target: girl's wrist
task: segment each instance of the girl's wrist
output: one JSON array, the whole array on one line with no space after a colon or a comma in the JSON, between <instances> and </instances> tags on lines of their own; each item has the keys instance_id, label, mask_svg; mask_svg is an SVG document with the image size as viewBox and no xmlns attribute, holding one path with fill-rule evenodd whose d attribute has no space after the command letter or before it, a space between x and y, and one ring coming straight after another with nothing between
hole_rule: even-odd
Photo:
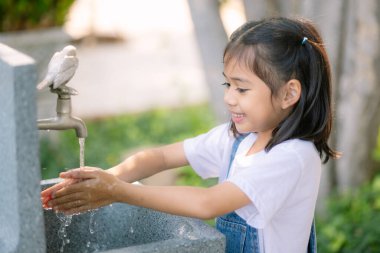
<instances>
[{"instance_id":1,"label":"girl's wrist","mask_svg":"<svg viewBox=\"0 0 380 253\"><path fill-rule=\"evenodd\" d=\"M132 182L131 173L127 171L127 170L123 164L119 164L106 170L107 172L108 173L112 175L125 182Z\"/></svg>"},{"instance_id":2,"label":"girl's wrist","mask_svg":"<svg viewBox=\"0 0 380 253\"><path fill-rule=\"evenodd\" d=\"M128 187L132 186L128 183L121 180L117 180L116 187L115 185L115 190L113 195L114 202L116 202L127 203L128 195L129 194L127 194L130 188Z\"/></svg>"},{"instance_id":3,"label":"girl's wrist","mask_svg":"<svg viewBox=\"0 0 380 253\"><path fill-rule=\"evenodd\" d=\"M120 165L116 165L116 166L110 168L106 170L105 171L110 174L121 180L123 180L122 177L122 168L120 168Z\"/></svg>"}]
</instances>

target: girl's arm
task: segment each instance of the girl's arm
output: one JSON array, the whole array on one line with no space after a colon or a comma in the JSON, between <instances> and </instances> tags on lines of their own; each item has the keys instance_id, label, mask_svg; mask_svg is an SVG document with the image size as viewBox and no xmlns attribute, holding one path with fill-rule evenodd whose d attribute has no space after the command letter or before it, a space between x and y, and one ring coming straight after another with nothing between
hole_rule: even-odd
<instances>
[{"instance_id":1,"label":"girl's arm","mask_svg":"<svg viewBox=\"0 0 380 253\"><path fill-rule=\"evenodd\" d=\"M153 175L161 171L184 166L188 164L185 154L182 142L176 143L156 148L141 151L129 157L119 164L107 170L107 172L126 182L133 182ZM47 203L58 190L71 184L78 183L80 179L68 179L70 180L65 180L50 187L41 192L41 201L44 207L47 207Z\"/></svg>"},{"instance_id":2,"label":"girl's arm","mask_svg":"<svg viewBox=\"0 0 380 253\"><path fill-rule=\"evenodd\" d=\"M145 150L137 153L131 156L126 159L121 163L107 170L111 174L116 176L120 179L127 182L134 182L150 176L155 174L164 170L181 167L189 164L186 158L182 142L172 144L161 147Z\"/></svg>"},{"instance_id":3,"label":"girl's arm","mask_svg":"<svg viewBox=\"0 0 380 253\"><path fill-rule=\"evenodd\" d=\"M179 186L147 186L135 185L124 182L104 171L94 168L85 167L85 169L66 172L60 175L65 178L88 179L79 183L68 186L57 191L53 200L48 203L57 211L62 211L68 214L81 212L96 208L115 202L123 202L173 214L194 217L204 219L212 218L232 211L240 208L250 203L250 199L233 183L227 182L208 188L189 187Z\"/></svg>"},{"instance_id":4,"label":"girl's arm","mask_svg":"<svg viewBox=\"0 0 380 253\"><path fill-rule=\"evenodd\" d=\"M231 212L244 206L250 203L250 199L235 185L229 182L226 182L209 188L205 188L184 186L165 186L161 187L147 186L139 186L127 184L120 187L120 193L118 201L128 203L133 205L140 206L172 214L193 217L203 219L210 219Z\"/></svg>"}]
</instances>

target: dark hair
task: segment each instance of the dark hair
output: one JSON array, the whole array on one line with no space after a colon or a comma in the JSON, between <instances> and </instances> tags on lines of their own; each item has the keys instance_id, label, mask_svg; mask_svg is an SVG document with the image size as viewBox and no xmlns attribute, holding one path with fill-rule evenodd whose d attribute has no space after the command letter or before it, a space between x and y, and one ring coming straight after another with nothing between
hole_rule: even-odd
<instances>
[{"instance_id":1,"label":"dark hair","mask_svg":"<svg viewBox=\"0 0 380 253\"><path fill-rule=\"evenodd\" d=\"M282 86L292 79L296 79L300 81L302 89L300 98L290 114L273 130L272 137L266 147L266 151L284 141L295 138L312 141L319 153L325 164L330 158L337 158L339 153L331 149L328 144L328 139L330 135L332 126L331 79L331 72L328 58L321 37L310 20L302 19L293 19L280 17L247 22L232 34L224 52L224 63L228 64L231 59L236 59L243 64L265 82L275 97ZM232 121L231 128L235 135L240 135Z\"/></svg>"}]
</instances>

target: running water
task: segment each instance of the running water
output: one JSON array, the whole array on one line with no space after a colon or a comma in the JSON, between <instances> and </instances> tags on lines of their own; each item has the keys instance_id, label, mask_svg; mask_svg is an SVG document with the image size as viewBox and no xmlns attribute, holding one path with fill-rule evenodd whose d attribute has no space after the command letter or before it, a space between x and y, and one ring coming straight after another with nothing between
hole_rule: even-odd
<instances>
[{"instance_id":1,"label":"running water","mask_svg":"<svg viewBox=\"0 0 380 253\"><path fill-rule=\"evenodd\" d=\"M95 213L96 209L95 210L91 210L90 213L90 217L89 228L90 234L94 234L95 232L96 222L94 218Z\"/></svg>"},{"instance_id":2,"label":"running water","mask_svg":"<svg viewBox=\"0 0 380 253\"><path fill-rule=\"evenodd\" d=\"M85 138L79 138L80 154L80 168L83 168L85 165L84 160L85 144Z\"/></svg>"},{"instance_id":3,"label":"running water","mask_svg":"<svg viewBox=\"0 0 380 253\"><path fill-rule=\"evenodd\" d=\"M96 231L95 228L97 224L96 225L96 221L94 217L97 209L95 209L90 211L89 231L92 236ZM91 242L91 240L89 240L86 245L87 248L89 249L96 250L93 252L97 252L98 249L99 251L99 246L97 242Z\"/></svg>"},{"instance_id":4,"label":"running water","mask_svg":"<svg viewBox=\"0 0 380 253\"><path fill-rule=\"evenodd\" d=\"M84 168L85 166L84 156L85 148L85 138L79 138L80 152L80 168ZM95 209L90 211L89 230L90 234L94 234L95 232L96 222L94 217L97 209ZM98 244L96 243L91 243L91 241L88 241L86 245L87 249L88 248L92 247L96 252L98 248Z\"/></svg>"},{"instance_id":5,"label":"running water","mask_svg":"<svg viewBox=\"0 0 380 253\"><path fill-rule=\"evenodd\" d=\"M56 213L57 218L60 220L60 227L58 231L58 237L62 240L62 244L60 248L60 253L63 253L65 245L70 243L70 239L67 237L67 233L66 228L71 224L72 218L73 215L65 215L62 213ZM79 138L79 145L80 149L79 160L80 168L83 168L85 159L84 160L85 142L85 138ZM92 222L91 219L90 219L90 227ZM93 214L92 213L91 217L92 219ZM91 233L91 228L90 231Z\"/></svg>"},{"instance_id":6,"label":"running water","mask_svg":"<svg viewBox=\"0 0 380 253\"><path fill-rule=\"evenodd\" d=\"M56 213L57 218L60 220L60 227L58 231L58 237L62 240L62 244L60 248L60 253L63 253L65 245L70 243L70 239L67 236L66 227L68 227L71 223L72 219L72 215L65 215L62 213Z\"/></svg>"}]
</instances>

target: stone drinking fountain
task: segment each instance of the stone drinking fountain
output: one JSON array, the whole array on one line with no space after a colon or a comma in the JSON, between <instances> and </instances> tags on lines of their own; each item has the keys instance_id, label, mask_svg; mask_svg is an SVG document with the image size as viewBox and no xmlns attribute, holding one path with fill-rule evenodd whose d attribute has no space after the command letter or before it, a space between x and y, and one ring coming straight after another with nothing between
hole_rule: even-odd
<instances>
[{"instance_id":1,"label":"stone drinking fountain","mask_svg":"<svg viewBox=\"0 0 380 253\"><path fill-rule=\"evenodd\" d=\"M40 191L57 182L60 179L41 180L39 157L38 127L42 129L75 129L78 137L86 137L85 124L79 119L71 116L71 104L69 100L70 96L58 94L57 109L57 117L37 123L36 114L36 91L37 77L34 59L0 43L0 174L0 253L53 253L60 252L62 241L58 236L62 215L58 215L50 210L43 210L40 201ZM224 252L225 242L223 235L199 220L167 214L147 209L120 203L115 203L95 211L73 216L70 225L66 227L67 238L69 242L65 245L63 253L102 252L114 253L129 252L163 252L167 253L176 252ZM53 121L60 119L64 121Z\"/></svg>"}]
</instances>

